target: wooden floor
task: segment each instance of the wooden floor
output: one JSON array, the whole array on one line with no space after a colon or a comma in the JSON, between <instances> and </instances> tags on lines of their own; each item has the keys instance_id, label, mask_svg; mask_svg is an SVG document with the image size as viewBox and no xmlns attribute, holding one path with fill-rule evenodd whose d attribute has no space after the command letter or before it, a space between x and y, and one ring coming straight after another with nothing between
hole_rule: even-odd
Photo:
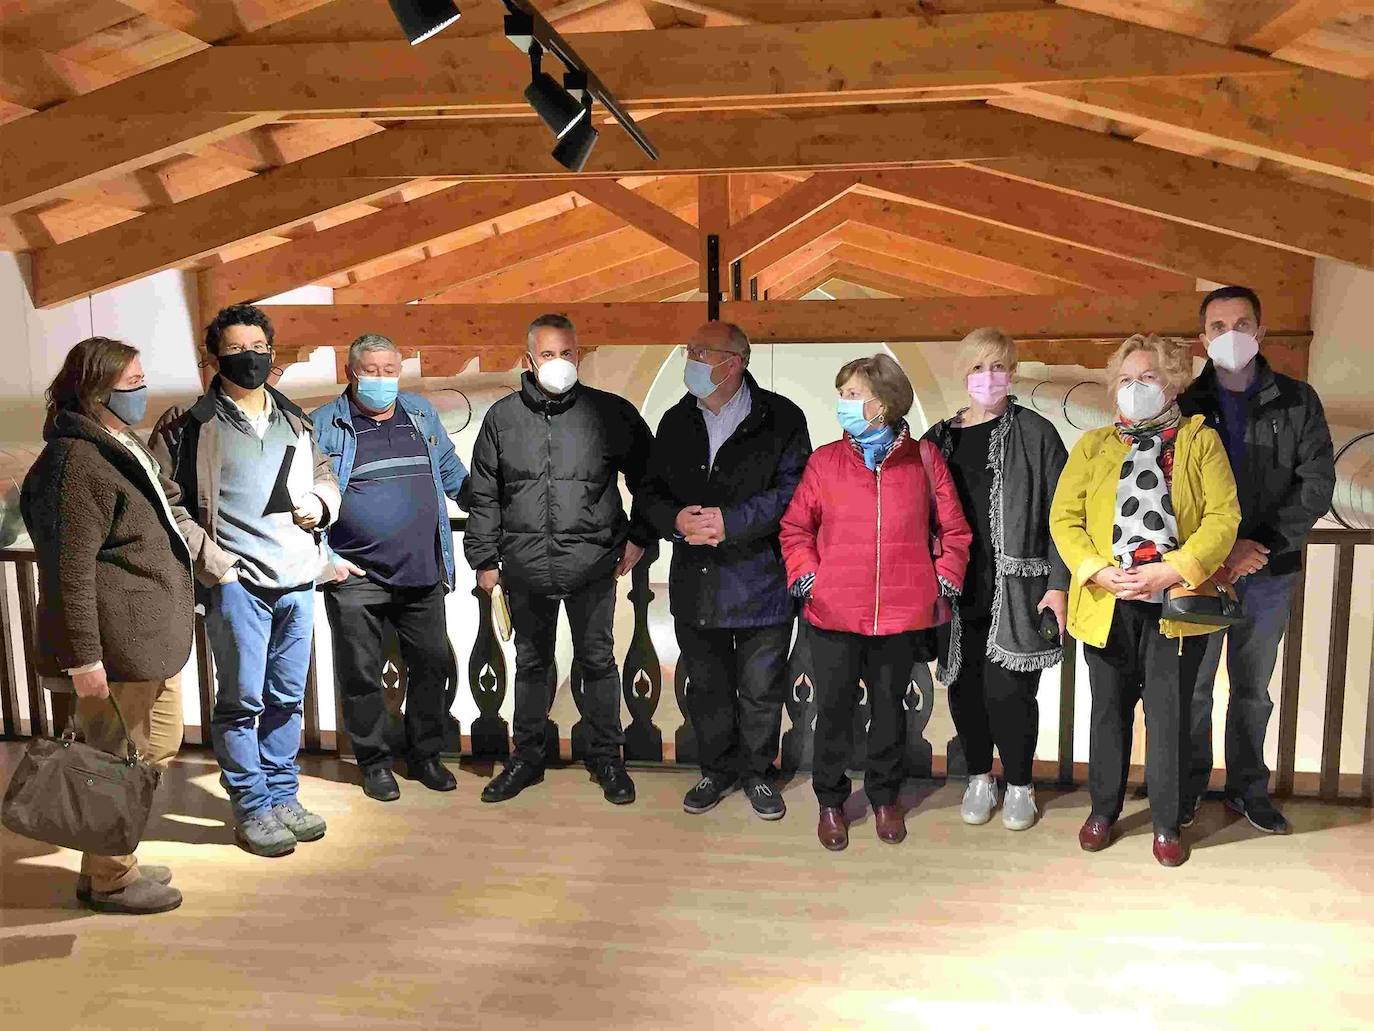
<instances>
[{"instance_id":1,"label":"wooden floor","mask_svg":"<svg viewBox=\"0 0 1374 1031\"><path fill-rule=\"evenodd\" d=\"M1263 838L1210 802L1190 835L1194 858L1180 870L1163 870L1151 859L1148 815L1140 801L1129 806L1123 839L1099 856L1079 852L1074 835L1087 810L1085 794L1041 792L1045 820L1028 833L964 826L957 817L961 785L910 785L907 843L883 846L858 795L850 850L831 856L814 839L815 801L804 778L786 788L789 816L779 824L758 821L738 794L704 817L687 816L679 806L693 773L669 768L637 770L638 804L611 808L580 768L551 771L546 782L504 806L481 805L477 796L489 768L464 765L456 794L436 795L406 780L401 801L386 806L364 799L351 766L310 759L302 797L331 823L327 837L277 861L254 858L234 847L216 769L206 753L191 753L169 774L141 856L173 866L187 902L174 914L141 918L98 916L77 907L71 896L77 857L0 831L0 1027L11 1028L676 1028L1050 1028L1243 1027L1249 1029L1370 1026L1374 1010L1374 831L1368 809L1293 802L1287 809L1299 833L1287 839ZM6 781L21 746L0 744L0 781Z\"/></svg>"}]
</instances>

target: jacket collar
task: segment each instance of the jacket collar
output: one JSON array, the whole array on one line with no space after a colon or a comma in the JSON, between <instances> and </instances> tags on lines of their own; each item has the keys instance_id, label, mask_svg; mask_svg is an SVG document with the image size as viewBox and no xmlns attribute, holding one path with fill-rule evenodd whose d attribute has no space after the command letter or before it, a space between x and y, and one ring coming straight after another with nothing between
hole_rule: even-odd
<instances>
[{"instance_id":1,"label":"jacket collar","mask_svg":"<svg viewBox=\"0 0 1374 1031\"><path fill-rule=\"evenodd\" d=\"M330 421L340 428L352 432L352 416L350 391L346 388L334 401L329 402L327 408ZM397 391L396 406L414 420L417 408L415 396L403 391Z\"/></svg>"},{"instance_id":2,"label":"jacket collar","mask_svg":"<svg viewBox=\"0 0 1374 1031\"><path fill-rule=\"evenodd\" d=\"M555 415L570 409L577 401L583 389L581 382L577 382L565 393L557 397L550 397L539 386L533 373L526 372L522 374L520 396L525 405L533 411L543 414Z\"/></svg>"},{"instance_id":3,"label":"jacket collar","mask_svg":"<svg viewBox=\"0 0 1374 1031\"><path fill-rule=\"evenodd\" d=\"M754 432L771 413L772 407L769 392L761 388L750 372L746 369L743 380L743 388L749 391L751 410L736 431L744 434ZM684 411L701 419L698 399L688 390L676 405Z\"/></svg>"},{"instance_id":4,"label":"jacket collar","mask_svg":"<svg viewBox=\"0 0 1374 1031\"><path fill-rule=\"evenodd\" d=\"M217 373L206 391L189 410L190 417L203 424L212 420L215 416L218 397L222 395L221 378ZM275 405L284 413L292 416L299 421L305 421L305 414L301 408L279 391L268 384L265 388Z\"/></svg>"},{"instance_id":5,"label":"jacket collar","mask_svg":"<svg viewBox=\"0 0 1374 1031\"><path fill-rule=\"evenodd\" d=\"M1217 409L1220 388L1214 363L1209 359L1193 383L1185 392L1185 396L1197 409L1210 411ZM1280 395L1280 387L1276 375L1263 355L1259 354L1256 358L1255 404L1268 405Z\"/></svg>"},{"instance_id":6,"label":"jacket collar","mask_svg":"<svg viewBox=\"0 0 1374 1031\"><path fill-rule=\"evenodd\" d=\"M877 467L881 468L885 464L892 458L905 450L905 446L910 439L909 425L904 419L898 428L893 442L885 453L877 460ZM851 452L858 457L859 461L865 464L863 447L846 432L843 437Z\"/></svg>"}]
</instances>

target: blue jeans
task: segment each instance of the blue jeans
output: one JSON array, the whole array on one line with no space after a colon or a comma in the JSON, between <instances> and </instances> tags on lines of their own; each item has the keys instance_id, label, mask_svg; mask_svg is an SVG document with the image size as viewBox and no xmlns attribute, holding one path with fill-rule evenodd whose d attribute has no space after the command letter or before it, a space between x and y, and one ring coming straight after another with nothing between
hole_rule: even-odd
<instances>
[{"instance_id":1,"label":"blue jeans","mask_svg":"<svg viewBox=\"0 0 1374 1031\"><path fill-rule=\"evenodd\" d=\"M1268 689L1275 668L1279 646L1287 625L1293 592L1299 573L1274 576L1248 576L1236 583L1236 591L1251 622L1206 636L1207 648L1193 698L1191 737L1191 772L1185 798L1197 799L1205 792L1213 763L1212 722L1212 688L1219 668L1223 639L1228 640L1227 659L1229 694L1225 725L1226 791L1254 801L1268 799L1269 770L1263 758L1266 733L1273 706Z\"/></svg>"},{"instance_id":2,"label":"blue jeans","mask_svg":"<svg viewBox=\"0 0 1374 1031\"><path fill-rule=\"evenodd\" d=\"M211 725L213 745L236 818L240 820L296 798L299 782L296 757L300 747L304 693L313 637L314 589L310 586L279 592L233 582L212 589L204 623L216 666L217 690Z\"/></svg>"}]
</instances>

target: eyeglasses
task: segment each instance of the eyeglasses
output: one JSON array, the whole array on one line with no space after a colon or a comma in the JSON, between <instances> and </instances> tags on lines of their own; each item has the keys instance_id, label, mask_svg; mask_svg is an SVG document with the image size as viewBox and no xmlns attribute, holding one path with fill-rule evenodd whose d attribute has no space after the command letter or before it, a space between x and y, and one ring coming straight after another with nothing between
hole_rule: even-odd
<instances>
[{"instance_id":1,"label":"eyeglasses","mask_svg":"<svg viewBox=\"0 0 1374 1031\"><path fill-rule=\"evenodd\" d=\"M250 352L257 354L270 354L272 349L270 345L264 344L260 346L256 345L251 347L233 346L224 348L220 353L225 356L234 355Z\"/></svg>"},{"instance_id":2,"label":"eyeglasses","mask_svg":"<svg viewBox=\"0 0 1374 1031\"><path fill-rule=\"evenodd\" d=\"M720 354L730 356L738 356L739 352L707 347L684 347L685 355L690 359L699 361L703 360L710 354Z\"/></svg>"}]
</instances>

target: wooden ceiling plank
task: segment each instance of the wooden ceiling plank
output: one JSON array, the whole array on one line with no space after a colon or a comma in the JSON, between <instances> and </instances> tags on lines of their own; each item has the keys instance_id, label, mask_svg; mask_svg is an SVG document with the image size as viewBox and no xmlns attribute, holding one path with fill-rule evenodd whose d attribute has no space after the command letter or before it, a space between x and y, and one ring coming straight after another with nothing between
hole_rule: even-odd
<instances>
[{"instance_id":1,"label":"wooden ceiling plank","mask_svg":"<svg viewBox=\"0 0 1374 1031\"><path fill-rule=\"evenodd\" d=\"M745 282L764 274L774 265L816 240L825 236L849 220L850 216L846 213L853 198L852 194L838 203L826 205L741 258L741 279Z\"/></svg>"},{"instance_id":2,"label":"wooden ceiling plank","mask_svg":"<svg viewBox=\"0 0 1374 1031\"><path fill-rule=\"evenodd\" d=\"M116 226L33 254L33 294L36 307L47 307L203 257L248 237L285 230L331 209L377 197L401 186L405 180L283 180L277 170L172 206L147 213L127 225Z\"/></svg>"},{"instance_id":3,"label":"wooden ceiling plank","mask_svg":"<svg viewBox=\"0 0 1374 1031\"><path fill-rule=\"evenodd\" d=\"M1352 0L1293 0L1274 13L1260 4L1251 5L1246 13L1241 15L1241 23L1233 29L1232 38L1245 46L1271 53L1285 48L1312 30L1317 29L1339 16L1357 10L1374 11L1374 4ZM1258 19L1246 15L1257 15Z\"/></svg>"},{"instance_id":4,"label":"wooden ceiling plank","mask_svg":"<svg viewBox=\"0 0 1374 1031\"><path fill-rule=\"evenodd\" d=\"M863 286L869 286L897 297L997 296L993 293L969 293L963 289L949 289L945 286L931 282L924 274L914 278L908 269L900 266L894 269L874 266L882 265L882 256L847 247L836 248L832 275Z\"/></svg>"},{"instance_id":5,"label":"wooden ceiling plank","mask_svg":"<svg viewBox=\"0 0 1374 1031\"><path fill-rule=\"evenodd\" d=\"M682 255L670 248L659 247L569 281L559 286L535 291L516 299L516 303L539 301L570 303L587 301L616 287L637 288L646 281L669 275L680 281L685 271L695 270L695 261L685 260Z\"/></svg>"},{"instance_id":6,"label":"wooden ceiling plank","mask_svg":"<svg viewBox=\"0 0 1374 1031\"><path fill-rule=\"evenodd\" d=\"M722 242L722 265L738 260L844 196L857 182L856 175L841 173L822 173L814 176L800 184L730 228Z\"/></svg>"},{"instance_id":7,"label":"wooden ceiling plank","mask_svg":"<svg viewBox=\"0 0 1374 1031\"><path fill-rule=\"evenodd\" d=\"M988 289L997 293L1060 293L1072 288L1067 284L1006 263L938 244L903 236L888 229L851 221L838 230L838 234L847 244L924 266L951 277L950 284L967 283L971 288ZM942 285L939 280L933 280L934 285Z\"/></svg>"},{"instance_id":8,"label":"wooden ceiling plank","mask_svg":"<svg viewBox=\"0 0 1374 1031\"><path fill-rule=\"evenodd\" d=\"M519 182L508 184L464 184L315 233L306 238L249 259L221 265L202 274L201 289L215 309L230 303L257 300L308 284L326 276L426 242L567 192L561 183Z\"/></svg>"},{"instance_id":9,"label":"wooden ceiling plank","mask_svg":"<svg viewBox=\"0 0 1374 1031\"><path fill-rule=\"evenodd\" d=\"M731 212L729 175L702 175L697 179L698 195L698 246L699 290L708 291L708 237L715 236L718 242L718 259L719 285L723 294L728 284L723 252L725 237L729 230Z\"/></svg>"},{"instance_id":10,"label":"wooden ceiling plank","mask_svg":"<svg viewBox=\"0 0 1374 1031\"><path fill-rule=\"evenodd\" d=\"M628 189L611 180L599 179L587 179L576 183L576 189L583 197L650 235L668 247L695 260L698 256L700 246L698 229L647 198L641 193Z\"/></svg>"},{"instance_id":11,"label":"wooden ceiling plank","mask_svg":"<svg viewBox=\"0 0 1374 1031\"><path fill-rule=\"evenodd\" d=\"M861 180L895 198L902 197L994 223L1188 276L1216 282L1262 284L1290 292L1311 292L1312 258L1109 204L994 176L991 183L975 177L988 173L962 168L935 168L904 172L882 171L864 174Z\"/></svg>"}]
</instances>

